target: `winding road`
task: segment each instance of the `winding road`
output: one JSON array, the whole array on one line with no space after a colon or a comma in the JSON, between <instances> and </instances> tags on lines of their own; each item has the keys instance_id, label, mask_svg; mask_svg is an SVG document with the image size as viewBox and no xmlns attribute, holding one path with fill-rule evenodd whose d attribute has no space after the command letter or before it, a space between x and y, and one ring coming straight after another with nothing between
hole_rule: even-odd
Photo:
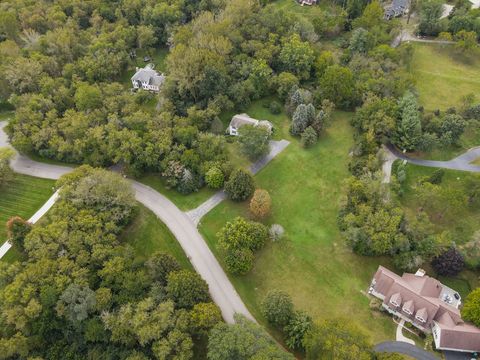
<instances>
[{"instance_id":1,"label":"winding road","mask_svg":"<svg viewBox=\"0 0 480 360\"><path fill-rule=\"evenodd\" d=\"M230 323L234 323L234 314L239 313L254 321L255 320L248 310L205 241L197 229L195 221L164 196L150 187L133 180L131 180L136 199L159 217L166 225L176 238L195 269L208 284L213 301L220 307L224 320ZM42 178L57 179L74 169L69 167L36 162L17 152L10 164L12 169L18 173ZM273 146L270 154L256 164L256 172L262 168L288 145L288 141L274 142L279 143L279 147ZM0 122L0 147L11 147L4 129L8 122ZM47 206L42 207L42 215L53 205L54 201L49 201ZM216 198L215 203L206 208L211 209L220 202ZM206 213L205 210L201 212L202 216Z\"/></svg>"},{"instance_id":2,"label":"winding road","mask_svg":"<svg viewBox=\"0 0 480 360\"><path fill-rule=\"evenodd\" d=\"M412 158L397 149L393 145L389 144L384 148L386 151L389 158L391 154L398 159L405 160L410 163L423 166L465 171L474 172L480 172L480 166L471 164L471 162L480 157L480 147L477 147L470 149L464 153L450 160L446 161L425 160L421 159Z\"/></svg>"}]
</instances>

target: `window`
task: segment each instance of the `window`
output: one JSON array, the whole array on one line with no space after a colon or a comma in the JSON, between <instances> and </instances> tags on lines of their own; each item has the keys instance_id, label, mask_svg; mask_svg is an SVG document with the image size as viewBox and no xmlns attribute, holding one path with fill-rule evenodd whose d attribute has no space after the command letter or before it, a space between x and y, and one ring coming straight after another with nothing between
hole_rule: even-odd
<instances>
[{"instance_id":1,"label":"window","mask_svg":"<svg viewBox=\"0 0 480 360\"><path fill-rule=\"evenodd\" d=\"M399 306L399 304L397 304L397 303L393 298L392 300L391 298L390 303L395 306Z\"/></svg>"},{"instance_id":2,"label":"window","mask_svg":"<svg viewBox=\"0 0 480 360\"><path fill-rule=\"evenodd\" d=\"M427 321L420 316L416 316L415 318L421 322L424 323Z\"/></svg>"},{"instance_id":3,"label":"window","mask_svg":"<svg viewBox=\"0 0 480 360\"><path fill-rule=\"evenodd\" d=\"M405 308L402 309L402 310L409 315L412 315L412 313L409 309Z\"/></svg>"}]
</instances>

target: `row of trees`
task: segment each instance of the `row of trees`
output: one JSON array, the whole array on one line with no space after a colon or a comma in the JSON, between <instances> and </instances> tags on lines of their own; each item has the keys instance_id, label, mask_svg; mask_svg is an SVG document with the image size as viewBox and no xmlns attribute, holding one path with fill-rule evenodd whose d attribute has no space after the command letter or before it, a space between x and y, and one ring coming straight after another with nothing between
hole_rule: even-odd
<instances>
[{"instance_id":1,"label":"row of trees","mask_svg":"<svg viewBox=\"0 0 480 360\"><path fill-rule=\"evenodd\" d=\"M196 273L182 269L172 256L160 253L152 254L146 262L136 260L127 239L120 239L118 235L134 215L135 199L129 183L118 175L102 170L83 166L59 180L60 198L42 223L33 227L16 218L9 222L8 231L13 244L23 256L22 265L18 262L12 264L0 263L0 282L2 289L0 296L0 338L1 358L22 357L39 357L53 359L113 358L144 359L150 358L165 359L176 358L189 359L193 357L195 342L204 341L210 329L222 320L220 311L211 301L207 284Z\"/></svg>"}]
</instances>

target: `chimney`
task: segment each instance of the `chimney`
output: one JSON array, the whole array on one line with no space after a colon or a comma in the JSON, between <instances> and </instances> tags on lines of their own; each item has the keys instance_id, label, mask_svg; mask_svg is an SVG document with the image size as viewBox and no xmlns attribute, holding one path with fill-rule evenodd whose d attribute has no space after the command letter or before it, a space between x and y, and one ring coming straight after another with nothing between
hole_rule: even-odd
<instances>
[{"instance_id":1,"label":"chimney","mask_svg":"<svg viewBox=\"0 0 480 360\"><path fill-rule=\"evenodd\" d=\"M424 270L420 268L419 268L415 274L415 276L422 277L425 275L425 270Z\"/></svg>"}]
</instances>

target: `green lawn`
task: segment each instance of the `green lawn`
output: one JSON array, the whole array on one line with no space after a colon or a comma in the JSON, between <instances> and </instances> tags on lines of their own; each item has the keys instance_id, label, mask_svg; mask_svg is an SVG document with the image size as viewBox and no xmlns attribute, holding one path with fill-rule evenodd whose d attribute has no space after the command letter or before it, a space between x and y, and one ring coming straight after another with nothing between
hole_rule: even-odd
<instances>
[{"instance_id":1,"label":"green lawn","mask_svg":"<svg viewBox=\"0 0 480 360\"><path fill-rule=\"evenodd\" d=\"M17 174L15 174L13 181L7 185L0 189L0 244L6 240L6 229L5 224L12 216L19 216L25 219L29 219L48 199L53 193L52 188L55 182L53 180L43 179ZM12 248L0 261L6 261L10 262L19 259L19 255Z\"/></svg>"},{"instance_id":2,"label":"green lawn","mask_svg":"<svg viewBox=\"0 0 480 360\"><path fill-rule=\"evenodd\" d=\"M257 186L270 192L273 203L273 211L267 223L279 223L286 229L286 237L278 243L268 243L264 249L257 254L254 270L246 276L231 276L232 282L255 317L263 322L258 305L269 290L280 289L287 291L298 308L308 311L316 320L334 317L349 318L370 335L374 342L394 338L394 326L390 318L369 309L369 298L364 294L378 265L382 264L390 267L390 262L386 259L361 257L354 254L347 248L337 228L336 221L340 201L344 193L343 182L349 175L347 168L349 150L353 143L353 132L348 122L351 114L337 112L333 124L314 147L308 150L301 148L297 139L289 138L293 143L256 176ZM200 230L219 260L223 261L217 250L216 232L228 221L239 215L248 216L247 203L238 204L226 201L207 214L200 225ZM283 129L288 128L288 123L275 124ZM252 111L251 116L259 116Z\"/></svg>"},{"instance_id":3,"label":"green lawn","mask_svg":"<svg viewBox=\"0 0 480 360\"><path fill-rule=\"evenodd\" d=\"M144 261L157 250L174 256L183 268L193 269L191 264L176 239L163 222L152 212L141 204L138 204L137 214L134 219L122 233L120 239L130 244L134 249L136 258L140 261Z\"/></svg>"},{"instance_id":4,"label":"green lawn","mask_svg":"<svg viewBox=\"0 0 480 360\"><path fill-rule=\"evenodd\" d=\"M275 8L281 9L290 14L295 14L302 17L311 20L320 15L326 7L327 7L328 3L324 1L319 1L319 5L307 6L302 6L295 0L277 0L272 2L272 6L277 7Z\"/></svg>"},{"instance_id":5,"label":"green lawn","mask_svg":"<svg viewBox=\"0 0 480 360\"><path fill-rule=\"evenodd\" d=\"M439 109L444 110L452 106L460 106L462 96L473 93L477 95L477 100L480 100L478 97L480 86L480 58L472 56L470 58L457 55L454 51L453 47L448 45L424 44L414 43L414 49L415 49L411 68L416 82L416 86L418 90L421 104L428 110L432 110Z\"/></svg>"}]
</instances>

